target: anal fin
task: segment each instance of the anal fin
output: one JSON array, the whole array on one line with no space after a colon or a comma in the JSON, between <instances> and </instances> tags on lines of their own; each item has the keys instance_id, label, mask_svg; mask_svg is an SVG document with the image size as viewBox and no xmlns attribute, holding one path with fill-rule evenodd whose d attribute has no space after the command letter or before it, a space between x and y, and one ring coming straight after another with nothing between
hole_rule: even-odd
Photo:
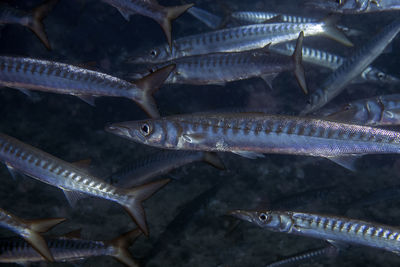
<instances>
[{"instance_id":1,"label":"anal fin","mask_svg":"<svg viewBox=\"0 0 400 267\"><path fill-rule=\"evenodd\" d=\"M241 156L247 158L252 159L263 158L265 157L264 154L250 151L230 151L233 153Z\"/></svg>"},{"instance_id":2,"label":"anal fin","mask_svg":"<svg viewBox=\"0 0 400 267\"><path fill-rule=\"evenodd\" d=\"M89 197L89 196L85 194L80 192L67 190L63 190L64 193L71 207L77 206L76 205L76 204L80 199L84 198Z\"/></svg>"},{"instance_id":3,"label":"anal fin","mask_svg":"<svg viewBox=\"0 0 400 267\"><path fill-rule=\"evenodd\" d=\"M356 170L356 160L360 158L360 157L364 155L348 155L344 156L328 157L326 158L328 159L349 170L355 172Z\"/></svg>"}]
</instances>

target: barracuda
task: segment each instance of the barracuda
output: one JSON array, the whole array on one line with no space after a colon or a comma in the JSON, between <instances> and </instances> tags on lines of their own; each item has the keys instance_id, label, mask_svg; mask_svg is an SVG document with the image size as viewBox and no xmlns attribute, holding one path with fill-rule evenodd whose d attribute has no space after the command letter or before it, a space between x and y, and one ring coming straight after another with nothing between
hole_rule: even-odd
<instances>
[{"instance_id":1,"label":"barracuda","mask_svg":"<svg viewBox=\"0 0 400 267\"><path fill-rule=\"evenodd\" d=\"M48 0L41 5L35 8L31 12L27 12L17 9L13 8L9 6L4 3L0 3L0 26L3 24L17 24L22 26L27 27L36 34L36 35L46 47L47 49L51 49L50 44L46 35L42 21L50 12L58 1L59 0Z\"/></svg>"},{"instance_id":2,"label":"barracuda","mask_svg":"<svg viewBox=\"0 0 400 267\"><path fill-rule=\"evenodd\" d=\"M86 171L70 163L66 162L40 150L9 136L0 133L0 161L4 162L8 168L22 173L43 182L62 189L70 203L74 205L76 201L85 196L92 196L109 200L117 203L123 206L139 227L146 235L148 234L144 211L141 202L148 198L157 191L169 181L168 179L129 189L118 188L107 183L90 174Z\"/></svg>"},{"instance_id":3,"label":"barracuda","mask_svg":"<svg viewBox=\"0 0 400 267\"><path fill-rule=\"evenodd\" d=\"M101 0L104 2L118 9L124 18L129 21L131 15L135 14L139 14L150 18L154 20L159 23L163 30L167 39L170 49L172 44L171 29L171 21L175 19L184 13L188 9L194 5L192 4L188 4L180 6L169 7L165 7L158 4L157 0Z\"/></svg>"},{"instance_id":4,"label":"barracuda","mask_svg":"<svg viewBox=\"0 0 400 267\"><path fill-rule=\"evenodd\" d=\"M364 126L348 124L318 119L273 115L267 115L260 113L216 113L212 114L177 115L156 119L115 123L110 125L105 129L112 133L137 142L156 147L169 149L232 152L243 156L253 158L262 155L258 153L272 153L302 155L325 157L347 168L354 170L352 159L365 154L400 153L400 133L392 131Z\"/></svg>"},{"instance_id":5,"label":"barracuda","mask_svg":"<svg viewBox=\"0 0 400 267\"><path fill-rule=\"evenodd\" d=\"M94 104L94 96L126 97L134 101L140 106L152 117L158 117L159 115L152 93L160 87L173 69L175 65L169 65L145 77L141 80L131 83L113 76L67 64L50 61L27 58L0 56L0 86L4 86L21 90L36 90L55 93L73 95L78 97L90 104Z\"/></svg>"},{"instance_id":6,"label":"barracuda","mask_svg":"<svg viewBox=\"0 0 400 267\"><path fill-rule=\"evenodd\" d=\"M341 66L346 59L340 56L326 51L308 47L303 46L302 51L302 58L303 62L309 63L315 65L335 70ZM386 73L372 66L368 66L361 74L361 75L350 82L355 83L360 83L369 82L381 84L399 84L400 80L399 78ZM291 55L295 49L295 45L290 43L281 44L270 46L269 49L271 52L278 53L284 55Z\"/></svg>"},{"instance_id":7,"label":"barracuda","mask_svg":"<svg viewBox=\"0 0 400 267\"><path fill-rule=\"evenodd\" d=\"M329 114L325 115L328 119L351 122L371 126L379 126L400 125L400 94L393 94L391 95L386 95L354 101L338 109L330 110Z\"/></svg>"},{"instance_id":8,"label":"barracuda","mask_svg":"<svg viewBox=\"0 0 400 267\"><path fill-rule=\"evenodd\" d=\"M172 62L177 65L175 69L164 83L179 84L204 85L216 84L221 86L228 82L247 79L255 77L262 77L272 88L272 81L280 72L287 71L292 71L294 72L299 85L306 94L308 91L304 73L304 69L301 63L302 60L301 49L303 41L303 33L301 32L298 39L296 47L291 57L273 54L269 52L269 46L262 49L253 50L241 52L221 53L194 56L179 58ZM156 66L155 70L165 65Z\"/></svg>"},{"instance_id":9,"label":"barracuda","mask_svg":"<svg viewBox=\"0 0 400 267\"><path fill-rule=\"evenodd\" d=\"M315 8L322 9L326 10L330 12L346 14L356 14L376 12L383 12L387 11L400 10L400 0L344 0L342 4L335 0L314 0L306 3L308 7L309 6Z\"/></svg>"},{"instance_id":10,"label":"barracuda","mask_svg":"<svg viewBox=\"0 0 400 267\"><path fill-rule=\"evenodd\" d=\"M226 169L221 159L216 154L207 152L187 151L166 151L161 153L144 158L134 163L133 165L129 165L113 174L108 179L111 183L120 187L129 188L135 186L137 186L154 181L159 176L166 174L175 169L194 162L204 162L216 168L223 170Z\"/></svg>"},{"instance_id":11,"label":"barracuda","mask_svg":"<svg viewBox=\"0 0 400 267\"><path fill-rule=\"evenodd\" d=\"M131 257L128 247L141 235L140 229L135 229L120 236L112 240L106 241L96 241L81 239L79 234L74 232L66 234L65 236L56 238L46 238L47 245L54 256L55 261L60 262L74 262L91 257L102 256L111 256L127 266L132 267L136 267L140 265ZM15 238L0 239L0 263L15 263L26 266L35 263L43 262L44 259L25 242L22 240Z\"/></svg>"},{"instance_id":12,"label":"barracuda","mask_svg":"<svg viewBox=\"0 0 400 267\"><path fill-rule=\"evenodd\" d=\"M160 46L152 49L144 55L133 59L131 62L136 63L159 63L187 56L200 55L223 52L238 52L265 47L269 43L275 44L296 39L302 30L305 36L323 35L333 39L347 46L353 46L347 37L332 25L333 21L327 20L326 21L309 23L283 23L261 24L249 25L219 30L180 38L174 40L171 53L168 46Z\"/></svg>"},{"instance_id":13,"label":"barracuda","mask_svg":"<svg viewBox=\"0 0 400 267\"><path fill-rule=\"evenodd\" d=\"M396 253L400 253L400 228L377 224L369 222L342 217L328 216L317 214L304 213L288 211L254 211L236 210L229 213L233 216L242 220L247 221L263 228L273 231L323 239L331 242L334 241L367 246L382 249Z\"/></svg>"},{"instance_id":14,"label":"barracuda","mask_svg":"<svg viewBox=\"0 0 400 267\"><path fill-rule=\"evenodd\" d=\"M311 94L310 98L305 108L300 114L303 115L310 113L322 107L339 94L340 94L349 83L363 72L384 50L387 45L396 37L400 30L400 19L397 19L387 26L378 34L364 46L354 52L352 56L345 61L338 69L331 74L315 92Z\"/></svg>"},{"instance_id":15,"label":"barracuda","mask_svg":"<svg viewBox=\"0 0 400 267\"><path fill-rule=\"evenodd\" d=\"M66 220L63 218L57 218L34 220L25 220L18 217L0 208L0 226L3 226L21 236L31 246L27 245L25 246L32 250L32 251L36 251L37 255L41 255L42 259L49 261L54 261L53 255L51 253L45 241L39 233L45 232L62 222Z\"/></svg>"}]
</instances>

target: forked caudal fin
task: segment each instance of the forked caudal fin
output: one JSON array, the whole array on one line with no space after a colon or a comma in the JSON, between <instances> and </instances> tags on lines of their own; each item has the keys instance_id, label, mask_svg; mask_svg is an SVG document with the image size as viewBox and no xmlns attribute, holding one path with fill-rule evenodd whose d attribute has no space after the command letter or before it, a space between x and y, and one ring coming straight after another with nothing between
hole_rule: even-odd
<instances>
[{"instance_id":1,"label":"forked caudal fin","mask_svg":"<svg viewBox=\"0 0 400 267\"><path fill-rule=\"evenodd\" d=\"M26 25L29 29L33 31L46 47L50 51L51 47L44 29L44 26L42 22L45 17L46 17L56 4L57 4L58 0L47 0L41 5L35 8L31 11L31 15Z\"/></svg>"},{"instance_id":2,"label":"forked caudal fin","mask_svg":"<svg viewBox=\"0 0 400 267\"><path fill-rule=\"evenodd\" d=\"M138 229L134 229L134 230L127 232L116 238L107 242L106 243L113 248L111 256L115 258L119 261L127 266L132 267L137 267L139 266L137 262L132 258L131 254L128 249L131 244L132 246L133 242L143 233Z\"/></svg>"},{"instance_id":3,"label":"forked caudal fin","mask_svg":"<svg viewBox=\"0 0 400 267\"><path fill-rule=\"evenodd\" d=\"M294 72L298 83L306 95L308 92L307 84L306 84L304 68L302 64L302 46L304 37L304 33L302 32L301 31L297 40L296 46L292 56L294 63Z\"/></svg>"},{"instance_id":4,"label":"forked caudal fin","mask_svg":"<svg viewBox=\"0 0 400 267\"><path fill-rule=\"evenodd\" d=\"M185 4L185 5L170 7L164 7L165 9L165 14L166 14L161 20L157 20L158 24L159 23L163 30L166 36L170 49L172 49L171 22L175 19L181 15L194 5L195 4Z\"/></svg>"},{"instance_id":5,"label":"forked caudal fin","mask_svg":"<svg viewBox=\"0 0 400 267\"><path fill-rule=\"evenodd\" d=\"M123 206L146 236L148 235L148 232L145 217L145 213L141 202L147 199L171 180L169 179L165 179L150 183L140 186L134 188L126 191L125 194L130 198L129 202L121 202L120 204Z\"/></svg>"},{"instance_id":6,"label":"forked caudal fin","mask_svg":"<svg viewBox=\"0 0 400 267\"><path fill-rule=\"evenodd\" d=\"M136 98L137 94L133 94L136 96L132 99L136 102L142 107L149 116L153 118L157 118L160 116L154 99L152 95L155 91L159 89L170 74L175 68L175 64L171 64L164 67L146 76L140 80L132 83L138 87L136 88L132 89L136 91L137 89L141 90L142 95L137 97Z\"/></svg>"},{"instance_id":7,"label":"forked caudal fin","mask_svg":"<svg viewBox=\"0 0 400 267\"><path fill-rule=\"evenodd\" d=\"M45 240L39 233L46 232L61 222L65 221L65 218L50 218L52 219L26 220L22 220L25 224L29 226L26 233L22 234L22 237L42 256L47 260L53 262L54 259L49 249Z\"/></svg>"},{"instance_id":8,"label":"forked caudal fin","mask_svg":"<svg viewBox=\"0 0 400 267\"><path fill-rule=\"evenodd\" d=\"M335 26L336 18L332 17L329 17L324 20L323 19L324 25L324 30L323 34L327 37L332 39L343 44L343 45L352 47L353 45L353 43L346 37L344 33L343 33Z\"/></svg>"}]
</instances>

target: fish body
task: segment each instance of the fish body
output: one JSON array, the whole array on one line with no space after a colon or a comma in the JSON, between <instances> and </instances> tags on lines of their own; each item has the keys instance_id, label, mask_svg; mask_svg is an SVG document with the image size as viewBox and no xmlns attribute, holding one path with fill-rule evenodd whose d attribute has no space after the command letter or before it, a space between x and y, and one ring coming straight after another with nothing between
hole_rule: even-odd
<instances>
[{"instance_id":1,"label":"fish body","mask_svg":"<svg viewBox=\"0 0 400 267\"><path fill-rule=\"evenodd\" d=\"M333 26L331 21L321 21L323 22L303 23L281 23L259 24L241 26L232 28L228 28L210 32L188 36L176 39L173 44L171 53L167 46L160 46L152 49L143 56L133 59L132 63L158 63L176 59L182 57L224 52L239 52L254 49L262 48L269 44L273 44L290 41L298 38L299 33L303 31L305 36L323 35L334 39L346 45L351 46L352 44L344 35Z\"/></svg>"},{"instance_id":2,"label":"fish body","mask_svg":"<svg viewBox=\"0 0 400 267\"><path fill-rule=\"evenodd\" d=\"M361 74L384 50L387 45L396 37L400 30L400 19L397 19L387 26L378 34L364 46L354 52L352 56L345 61L340 67L335 70L311 96L309 102L301 114L304 115L312 112L322 107L339 94L350 82Z\"/></svg>"},{"instance_id":3,"label":"fish body","mask_svg":"<svg viewBox=\"0 0 400 267\"><path fill-rule=\"evenodd\" d=\"M240 11L236 12L232 12L231 16L236 19L247 22L252 23L264 23L268 21L268 20L277 19L283 22L292 23L311 23L319 21L317 20L319 19L292 15L284 14L273 12L248 11Z\"/></svg>"},{"instance_id":4,"label":"fish body","mask_svg":"<svg viewBox=\"0 0 400 267\"><path fill-rule=\"evenodd\" d=\"M118 171L110 176L111 183L120 187L129 188L135 186L137 186L154 181L156 177L166 174L175 169L191 163L203 161L219 169L225 169L224 165L220 158L216 155L217 154L199 151L165 151L165 152L150 156L151 157L144 158Z\"/></svg>"},{"instance_id":5,"label":"fish body","mask_svg":"<svg viewBox=\"0 0 400 267\"><path fill-rule=\"evenodd\" d=\"M26 240L27 246L44 260L50 261L54 261L54 258L49 249L45 241L39 233L45 232L66 219L62 218L58 218L35 220L25 220L21 219L14 215L0 208L0 226L4 227L10 230L19 235Z\"/></svg>"},{"instance_id":6,"label":"fish body","mask_svg":"<svg viewBox=\"0 0 400 267\"><path fill-rule=\"evenodd\" d=\"M385 95L354 101L340 108L341 109L332 110L325 116L328 118L334 120L358 123L363 125L376 126L400 125L400 94L393 94L391 95Z\"/></svg>"},{"instance_id":7,"label":"fish body","mask_svg":"<svg viewBox=\"0 0 400 267\"><path fill-rule=\"evenodd\" d=\"M174 67L168 66L134 83L129 82L110 75L59 62L19 57L0 56L0 85L18 89L36 90L56 93L74 95L79 97L85 101L93 104L93 96L104 96L123 97L131 99L141 106L149 115L155 117L159 116L154 100L151 95L162 84Z\"/></svg>"},{"instance_id":8,"label":"fish body","mask_svg":"<svg viewBox=\"0 0 400 267\"><path fill-rule=\"evenodd\" d=\"M44 28L42 21L54 7L58 0L48 0L39 6L34 9L30 12L23 11L12 7L4 3L0 3L0 25L11 24L17 24L22 26L27 27L36 34L36 36L40 39L47 49L51 49L51 47L46 34Z\"/></svg>"},{"instance_id":9,"label":"fish body","mask_svg":"<svg viewBox=\"0 0 400 267\"><path fill-rule=\"evenodd\" d=\"M147 120L116 123L109 125L105 130L120 136L143 144L166 149L211 151L230 152L251 158L259 157L264 153L303 155L325 157L353 171L355 166L351 166L350 159L358 155L373 154L400 153L400 136L399 132L359 125L342 123L318 119L275 115L267 115L260 113L219 113L209 114L179 115Z\"/></svg>"},{"instance_id":10,"label":"fish body","mask_svg":"<svg viewBox=\"0 0 400 267\"><path fill-rule=\"evenodd\" d=\"M4 162L9 168L22 173L43 182L59 188L63 190L70 203L73 204L84 195L92 196L101 198L116 202L124 207L146 235L147 231L143 208L141 205L141 201L146 199L169 181L165 180L130 189L122 189L111 185L103 181L72 164L57 158L45 152L33 147L5 134L0 134L0 161Z\"/></svg>"},{"instance_id":11,"label":"fish body","mask_svg":"<svg viewBox=\"0 0 400 267\"><path fill-rule=\"evenodd\" d=\"M324 67L333 70L335 70L341 66L346 59L342 56L322 50L303 46L302 49L302 58L303 62L309 63L318 66ZM380 84L400 84L400 78L395 77L380 70L372 66L368 66L361 74L359 77L354 79L351 83L357 83L370 82ZM295 45L291 43L282 43L284 44L273 45L269 47L270 52L278 53L284 55L291 55L295 49Z\"/></svg>"},{"instance_id":12,"label":"fish body","mask_svg":"<svg viewBox=\"0 0 400 267\"><path fill-rule=\"evenodd\" d=\"M350 244L361 245L382 249L396 253L400 253L400 228L377 224L365 221L351 219L345 217L331 216L316 214L287 211L252 211L236 210L229 213L235 217L253 223L261 227L272 231L281 232L316 238L320 239L337 241Z\"/></svg>"},{"instance_id":13,"label":"fish body","mask_svg":"<svg viewBox=\"0 0 400 267\"><path fill-rule=\"evenodd\" d=\"M139 14L150 18L154 20L159 23L163 30L166 36L170 48L172 43L171 30L171 21L183 14L186 10L193 6L193 4L188 4L180 6L169 7L165 7L158 4L157 0L101 0L104 2L118 9L118 10L123 16L127 20L129 20L131 15L135 14Z\"/></svg>"},{"instance_id":14,"label":"fish body","mask_svg":"<svg viewBox=\"0 0 400 267\"><path fill-rule=\"evenodd\" d=\"M139 266L131 256L128 250L129 245L142 233L137 229L120 236L114 240L106 241L95 241L82 239L78 237L72 237L68 236L55 238L46 238L46 242L56 262L73 262L97 256L112 256L127 266L134 267ZM5 239L0 239L0 263L15 263L23 265L31 264L37 262L43 262L44 258L34 250L23 240L16 238L9 238Z\"/></svg>"},{"instance_id":15,"label":"fish body","mask_svg":"<svg viewBox=\"0 0 400 267\"><path fill-rule=\"evenodd\" d=\"M382 12L389 11L400 10L400 0L349 0L341 1L344 3L338 3L338 1L330 0L314 0L308 2L307 5L314 8L323 9L333 13L350 14L358 14L376 12Z\"/></svg>"}]
</instances>

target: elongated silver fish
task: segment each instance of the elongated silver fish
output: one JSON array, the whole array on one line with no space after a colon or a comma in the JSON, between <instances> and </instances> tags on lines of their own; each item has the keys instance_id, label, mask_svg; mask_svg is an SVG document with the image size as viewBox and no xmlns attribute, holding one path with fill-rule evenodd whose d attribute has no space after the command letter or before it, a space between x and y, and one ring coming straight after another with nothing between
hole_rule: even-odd
<instances>
[{"instance_id":1,"label":"elongated silver fish","mask_svg":"<svg viewBox=\"0 0 400 267\"><path fill-rule=\"evenodd\" d=\"M156 0L101 0L104 2L118 9L124 18L129 21L131 15L135 14L139 14L150 18L154 20L159 23L163 30L167 39L170 48L172 47L171 26L171 21L175 19L184 13L188 9L194 5L192 4L187 4L180 6L166 7L159 5Z\"/></svg>"},{"instance_id":2,"label":"elongated silver fish","mask_svg":"<svg viewBox=\"0 0 400 267\"><path fill-rule=\"evenodd\" d=\"M125 97L134 101L140 106L152 117L158 117L159 115L152 93L160 87L173 69L175 65L169 65L133 83L99 72L90 70L75 66L57 62L27 58L0 56L0 85L18 89L36 90L77 96L90 104L94 103L93 96L102 96Z\"/></svg>"},{"instance_id":3,"label":"elongated silver fish","mask_svg":"<svg viewBox=\"0 0 400 267\"><path fill-rule=\"evenodd\" d=\"M223 19L222 18L211 13L203 9L198 8L193 6L194 7L189 8L187 12L212 29L216 29L221 27L223 23Z\"/></svg>"},{"instance_id":4,"label":"elongated silver fish","mask_svg":"<svg viewBox=\"0 0 400 267\"><path fill-rule=\"evenodd\" d=\"M260 113L212 113L206 114L178 115L154 119L115 123L105 127L107 131L137 142L156 147L169 149L232 152L247 157L253 158L258 156L262 153L270 153L304 155L325 157L343 166L354 170L354 166L352 166L351 157L367 154L400 153L400 133L393 131L365 126L348 124L318 119L273 115L268 115Z\"/></svg>"},{"instance_id":5,"label":"elongated silver fish","mask_svg":"<svg viewBox=\"0 0 400 267\"><path fill-rule=\"evenodd\" d=\"M229 213L233 216L245 221L255 224L260 227L274 231L287 233L327 240L337 241L351 244L362 245L382 249L396 253L400 253L400 228L377 224L365 221L350 219L350 218L316 214L287 211L254 211L236 210Z\"/></svg>"},{"instance_id":6,"label":"elongated silver fish","mask_svg":"<svg viewBox=\"0 0 400 267\"><path fill-rule=\"evenodd\" d=\"M144 211L141 202L148 198L157 191L169 181L168 179L129 189L118 188L103 181L70 163L66 162L40 150L9 136L0 133L0 161L5 163L7 167L41 181L59 188L63 190L67 198L72 205L80 198L87 196L92 196L101 198L116 202L125 208L128 213L134 220L142 231L147 235L148 233L146 224Z\"/></svg>"},{"instance_id":7,"label":"elongated silver fish","mask_svg":"<svg viewBox=\"0 0 400 267\"><path fill-rule=\"evenodd\" d=\"M304 69L301 62L302 60L301 49L303 41L303 31L299 36L295 51L291 57L273 54L269 52L268 46L262 49L252 50L241 52L221 53L184 57L171 61L176 65L175 69L164 83L181 84L204 85L214 84L223 85L228 82L247 79L255 77L261 77L271 86L273 80L280 72L287 71L293 71L300 86L306 94L308 91L304 73Z\"/></svg>"},{"instance_id":8,"label":"elongated silver fish","mask_svg":"<svg viewBox=\"0 0 400 267\"><path fill-rule=\"evenodd\" d=\"M390 95L385 95L354 101L345 105L338 109L329 111L329 114L324 115L329 119L349 122L372 126L377 126L400 125L400 94L394 94Z\"/></svg>"},{"instance_id":9,"label":"elongated silver fish","mask_svg":"<svg viewBox=\"0 0 400 267\"><path fill-rule=\"evenodd\" d=\"M61 222L65 221L65 218L53 218L49 219L29 220L25 220L18 217L0 208L0 226L5 227L10 230L21 236L27 242L26 247L28 247L33 251L40 257L49 261L54 261L53 255L51 253L45 241L39 233L45 232L49 230Z\"/></svg>"},{"instance_id":10,"label":"elongated silver fish","mask_svg":"<svg viewBox=\"0 0 400 267\"><path fill-rule=\"evenodd\" d=\"M306 5L315 8L322 9L326 10L330 12L346 14L356 14L376 12L382 12L387 11L400 10L400 0L345 0L339 2L335 0L314 0L306 2Z\"/></svg>"},{"instance_id":11,"label":"elongated silver fish","mask_svg":"<svg viewBox=\"0 0 400 267\"><path fill-rule=\"evenodd\" d=\"M27 27L36 34L36 35L46 47L47 49L51 49L50 44L46 35L42 21L50 12L58 1L59 0L48 0L39 6L28 12L13 8L4 3L0 3L0 25L5 24L16 24L21 25Z\"/></svg>"},{"instance_id":12,"label":"elongated silver fish","mask_svg":"<svg viewBox=\"0 0 400 267\"><path fill-rule=\"evenodd\" d=\"M328 68L332 70L335 70L341 66L346 59L346 58L340 56L323 50L303 46L302 51L302 60L307 63ZM393 76L382 71L372 66L368 66L361 74L359 77L352 80L352 83L356 83L371 82L381 84L400 84L400 78ZM282 44L274 45L269 47L270 51L284 55L291 55L295 49L295 45L291 43L284 43Z\"/></svg>"},{"instance_id":13,"label":"elongated silver fish","mask_svg":"<svg viewBox=\"0 0 400 267\"><path fill-rule=\"evenodd\" d=\"M310 97L310 99L306 107L301 113L302 115L310 113L322 107L344 90L344 89L352 80L360 75L384 50L387 45L396 37L400 30L400 19L397 19L387 26L378 34L364 46L359 49L349 58L324 81L320 88L315 91Z\"/></svg>"},{"instance_id":14,"label":"elongated silver fish","mask_svg":"<svg viewBox=\"0 0 400 267\"><path fill-rule=\"evenodd\" d=\"M216 168L223 170L225 167L222 161L216 154L207 152L195 151L167 151L141 159L132 165L125 167L113 174L108 178L112 183L120 187L129 188L151 182L155 181L157 177L168 173L173 170L188 164L196 162L205 162Z\"/></svg>"},{"instance_id":15,"label":"elongated silver fish","mask_svg":"<svg viewBox=\"0 0 400 267\"><path fill-rule=\"evenodd\" d=\"M174 41L171 53L168 46L158 46L143 54L145 55L133 59L131 62L136 63L159 63L187 56L200 55L223 52L237 52L265 47L269 43L275 44L292 40L297 39L300 32L303 31L305 36L323 35L333 39L345 45L352 46L352 44L347 37L332 25L333 21L326 20L321 22L305 23L276 23L248 25L230 28L179 38Z\"/></svg>"},{"instance_id":16,"label":"elongated silver fish","mask_svg":"<svg viewBox=\"0 0 400 267\"><path fill-rule=\"evenodd\" d=\"M75 232L69 233L62 237L54 238L46 238L46 242L56 262L72 262L77 261L91 257L100 256L111 256L127 266L132 267L140 266L132 257L127 248L141 235L141 231L139 229L135 229L120 236L114 239L105 241L96 241L81 239L79 234L75 234ZM23 265L27 265L37 262L43 262L43 257L30 247L27 243L20 239L14 238L0 239L0 263L15 263Z\"/></svg>"}]
</instances>

